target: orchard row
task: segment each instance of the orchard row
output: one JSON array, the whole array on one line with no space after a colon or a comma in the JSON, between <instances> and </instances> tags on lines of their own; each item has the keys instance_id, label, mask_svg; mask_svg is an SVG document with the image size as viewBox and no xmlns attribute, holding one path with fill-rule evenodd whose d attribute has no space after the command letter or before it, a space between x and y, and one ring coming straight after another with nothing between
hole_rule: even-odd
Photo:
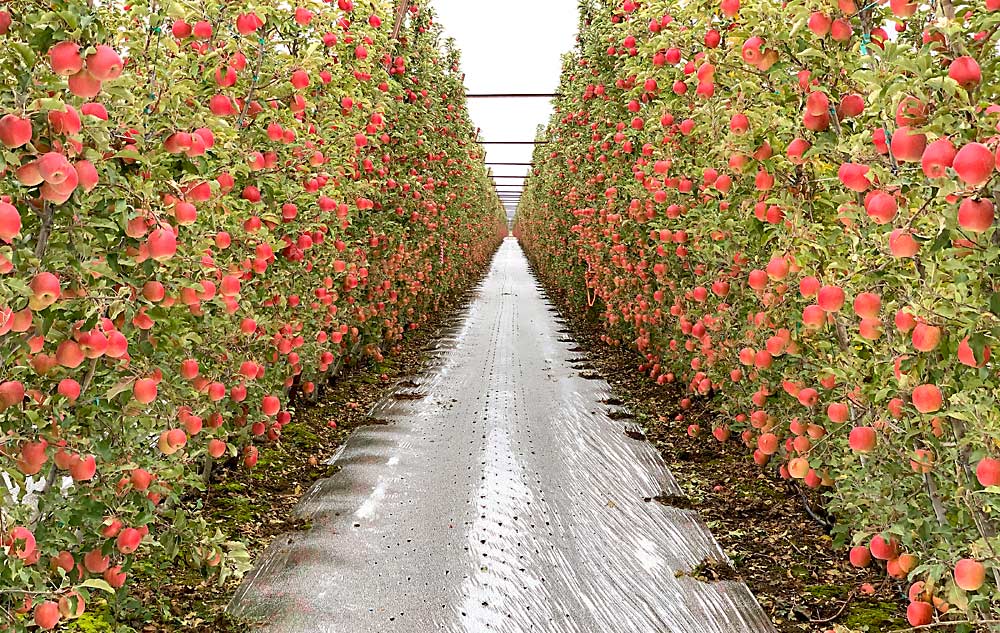
<instances>
[{"instance_id":1,"label":"orchard row","mask_svg":"<svg viewBox=\"0 0 1000 633\"><path fill-rule=\"evenodd\" d=\"M688 428L690 435L744 443L760 466L822 493L836 519L835 538L856 566L878 565L908 593L910 623L996 619L1000 595L1000 410L996 402L1000 381L991 352L1000 342L1000 238L995 228L1000 90L997 47L1000 1L964 1L746 0L582 2L579 48L565 58L561 94L517 216L517 232L540 274L580 306L600 313L607 343L629 347L642 357L637 369L660 383L679 382L687 392L680 409L707 398L720 417L713 429Z\"/></svg>"},{"instance_id":2,"label":"orchard row","mask_svg":"<svg viewBox=\"0 0 1000 633\"><path fill-rule=\"evenodd\" d=\"M124 591L137 556L212 569L223 579L242 570L241 547L214 531L182 501L205 486L214 468L254 467L262 444L279 440L294 398L313 399L344 366L380 359L482 270L506 228L466 111L457 53L442 44L431 8L415 0L394 11L384 3L259 1L178 3L63 0L6 2L0 11L0 196L0 468L5 486L0 492L0 631L50 630L80 616L102 593Z\"/></svg>"}]
</instances>

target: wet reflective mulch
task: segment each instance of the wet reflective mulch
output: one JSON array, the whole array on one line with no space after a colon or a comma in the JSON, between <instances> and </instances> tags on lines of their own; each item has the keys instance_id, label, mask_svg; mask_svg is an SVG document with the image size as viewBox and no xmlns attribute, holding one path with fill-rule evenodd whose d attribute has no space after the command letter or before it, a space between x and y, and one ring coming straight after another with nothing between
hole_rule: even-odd
<instances>
[{"instance_id":1,"label":"wet reflective mulch","mask_svg":"<svg viewBox=\"0 0 1000 633\"><path fill-rule=\"evenodd\" d=\"M683 495L660 455L622 413L599 371L575 369L577 343L559 332L563 327L538 287L515 240L506 241L463 319L440 343L425 374L376 406L371 416L389 423L357 429L337 458L337 474L316 484L299 505L296 513L310 521L311 529L275 541L232 601L232 613L260 622L258 630L283 633L420 632L430 631L592 633L774 631L772 625L746 586L737 580L704 581L696 576L706 560L729 562L694 510L646 500Z\"/></svg>"}]
</instances>

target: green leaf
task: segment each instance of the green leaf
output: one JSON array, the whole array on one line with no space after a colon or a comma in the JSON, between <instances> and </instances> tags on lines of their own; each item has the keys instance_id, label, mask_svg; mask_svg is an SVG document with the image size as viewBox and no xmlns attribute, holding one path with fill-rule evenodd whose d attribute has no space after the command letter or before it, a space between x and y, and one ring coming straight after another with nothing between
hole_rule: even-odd
<instances>
[{"instance_id":1,"label":"green leaf","mask_svg":"<svg viewBox=\"0 0 1000 633\"><path fill-rule=\"evenodd\" d=\"M987 337L984 334L978 333L969 338L969 345L973 350L975 359L978 364L982 364L984 359L985 349L988 343Z\"/></svg>"},{"instance_id":2,"label":"green leaf","mask_svg":"<svg viewBox=\"0 0 1000 633\"><path fill-rule=\"evenodd\" d=\"M951 239L950 231L946 228L941 230L932 244L930 250L932 252L936 252L941 250L950 245Z\"/></svg>"},{"instance_id":3,"label":"green leaf","mask_svg":"<svg viewBox=\"0 0 1000 633\"><path fill-rule=\"evenodd\" d=\"M31 48L25 44L20 42L9 42L9 41L4 44L13 48L18 54L27 66L33 66L37 59L35 54Z\"/></svg>"},{"instance_id":4,"label":"green leaf","mask_svg":"<svg viewBox=\"0 0 1000 633\"><path fill-rule=\"evenodd\" d=\"M102 579L96 578L91 578L83 582L80 587L90 588L104 591L110 594L115 594L116 591L109 583Z\"/></svg>"},{"instance_id":5,"label":"green leaf","mask_svg":"<svg viewBox=\"0 0 1000 633\"><path fill-rule=\"evenodd\" d=\"M997 316L1000 316L1000 292L996 292L991 295L989 302L989 306L990 312Z\"/></svg>"},{"instance_id":6,"label":"green leaf","mask_svg":"<svg viewBox=\"0 0 1000 633\"><path fill-rule=\"evenodd\" d=\"M143 155L139 152L135 150L122 150L116 154L116 158L130 159L139 162L143 162Z\"/></svg>"}]
</instances>

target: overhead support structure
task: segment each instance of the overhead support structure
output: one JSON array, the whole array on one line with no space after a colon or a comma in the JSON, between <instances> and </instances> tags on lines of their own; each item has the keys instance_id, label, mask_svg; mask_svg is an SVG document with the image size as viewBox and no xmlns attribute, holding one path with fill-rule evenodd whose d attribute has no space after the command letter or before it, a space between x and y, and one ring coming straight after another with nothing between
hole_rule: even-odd
<instances>
[{"instance_id":1,"label":"overhead support structure","mask_svg":"<svg viewBox=\"0 0 1000 633\"><path fill-rule=\"evenodd\" d=\"M483 145L537 145L546 144L550 141L490 141L478 140L477 143Z\"/></svg>"},{"instance_id":2,"label":"overhead support structure","mask_svg":"<svg viewBox=\"0 0 1000 633\"><path fill-rule=\"evenodd\" d=\"M475 93L471 94L467 94L465 98L551 98L562 97L561 93Z\"/></svg>"}]
</instances>

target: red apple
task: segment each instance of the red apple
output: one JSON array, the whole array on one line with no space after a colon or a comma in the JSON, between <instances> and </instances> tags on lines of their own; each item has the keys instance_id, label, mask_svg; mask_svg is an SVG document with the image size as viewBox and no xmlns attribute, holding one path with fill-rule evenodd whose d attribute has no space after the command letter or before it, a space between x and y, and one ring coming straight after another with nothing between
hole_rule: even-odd
<instances>
[{"instance_id":1,"label":"red apple","mask_svg":"<svg viewBox=\"0 0 1000 633\"><path fill-rule=\"evenodd\" d=\"M921 126L926 122L928 111L926 104L915 97L911 96L906 96L900 102L897 107L895 117L897 126Z\"/></svg>"},{"instance_id":2,"label":"red apple","mask_svg":"<svg viewBox=\"0 0 1000 633\"><path fill-rule=\"evenodd\" d=\"M893 256L899 258L913 258L919 251L919 245L909 232L903 229L894 229L889 236L889 244L890 250Z\"/></svg>"},{"instance_id":3,"label":"red apple","mask_svg":"<svg viewBox=\"0 0 1000 633\"><path fill-rule=\"evenodd\" d=\"M81 385L75 380L71 378L65 378L58 383L57 391L58 393L72 402L74 402L79 398L81 391Z\"/></svg>"},{"instance_id":4,"label":"red apple","mask_svg":"<svg viewBox=\"0 0 1000 633\"><path fill-rule=\"evenodd\" d=\"M46 308L54 303L60 298L61 294L60 281L54 274L47 272L42 272L35 276L30 283L30 287L32 291L32 296L29 300L29 305L32 310L40 310Z\"/></svg>"},{"instance_id":5,"label":"red apple","mask_svg":"<svg viewBox=\"0 0 1000 633\"><path fill-rule=\"evenodd\" d=\"M830 103L829 98L824 92L818 91L814 91L809 93L806 100L806 112L811 115L818 116L829 113Z\"/></svg>"},{"instance_id":6,"label":"red apple","mask_svg":"<svg viewBox=\"0 0 1000 633\"><path fill-rule=\"evenodd\" d=\"M851 547L849 558L852 565L859 568L867 567L871 562L872 558L869 549L862 545Z\"/></svg>"},{"instance_id":7,"label":"red apple","mask_svg":"<svg viewBox=\"0 0 1000 633\"><path fill-rule=\"evenodd\" d=\"M143 534L140 530L129 527L122 530L118 535L116 539L116 547L120 553L127 555L135 552L139 547L143 538Z\"/></svg>"},{"instance_id":8,"label":"red apple","mask_svg":"<svg viewBox=\"0 0 1000 633\"><path fill-rule=\"evenodd\" d=\"M125 583L127 578L127 574L121 570L121 565L115 565L104 571L102 575L103 579L114 589L120 589Z\"/></svg>"},{"instance_id":9,"label":"red apple","mask_svg":"<svg viewBox=\"0 0 1000 633\"><path fill-rule=\"evenodd\" d=\"M958 347L957 354L959 361L963 364L970 367L982 367L988 362L991 352L989 346L984 346L982 352L983 362L976 362L975 353L969 342L969 337L965 337L960 343Z\"/></svg>"},{"instance_id":10,"label":"red apple","mask_svg":"<svg viewBox=\"0 0 1000 633\"><path fill-rule=\"evenodd\" d=\"M978 233L987 231L993 226L995 215L994 206L992 202L985 198L972 198L970 197L963 200L959 207L958 214L958 223L961 228L971 232Z\"/></svg>"},{"instance_id":11,"label":"red apple","mask_svg":"<svg viewBox=\"0 0 1000 633\"><path fill-rule=\"evenodd\" d=\"M158 387L156 381L150 378L144 378L136 381L133 387L133 394L135 399L142 404L148 404L154 401L157 397Z\"/></svg>"},{"instance_id":12,"label":"red apple","mask_svg":"<svg viewBox=\"0 0 1000 633\"><path fill-rule=\"evenodd\" d=\"M41 630L52 630L57 626L61 618L57 602L49 601L43 601L36 605L33 612L34 622Z\"/></svg>"},{"instance_id":13,"label":"red apple","mask_svg":"<svg viewBox=\"0 0 1000 633\"><path fill-rule=\"evenodd\" d=\"M835 423L844 423L850 418L850 409L847 403L832 403L828 406L827 415L830 420Z\"/></svg>"},{"instance_id":14,"label":"red apple","mask_svg":"<svg viewBox=\"0 0 1000 633\"><path fill-rule=\"evenodd\" d=\"M309 84L309 78L307 73L303 70L300 69L295 71L291 74L290 82L295 89L300 90L305 89Z\"/></svg>"},{"instance_id":15,"label":"red apple","mask_svg":"<svg viewBox=\"0 0 1000 633\"><path fill-rule=\"evenodd\" d=\"M817 300L819 306L826 312L839 312L845 301L845 293L841 288L834 286L827 285L820 288Z\"/></svg>"},{"instance_id":16,"label":"red apple","mask_svg":"<svg viewBox=\"0 0 1000 633\"><path fill-rule=\"evenodd\" d=\"M966 183L977 187L986 183L992 175L996 161L994 155L984 144L973 142L965 145L956 153L953 163L953 167L961 180Z\"/></svg>"},{"instance_id":17,"label":"red apple","mask_svg":"<svg viewBox=\"0 0 1000 633\"><path fill-rule=\"evenodd\" d=\"M206 21L199 21L194 24L192 31L193 35L198 39L210 39L213 34L213 29L211 24Z\"/></svg>"},{"instance_id":18,"label":"red apple","mask_svg":"<svg viewBox=\"0 0 1000 633\"><path fill-rule=\"evenodd\" d=\"M208 452L213 458L218 459L226 452L227 448L226 443L218 439L213 439L209 441L208 448Z\"/></svg>"},{"instance_id":19,"label":"red apple","mask_svg":"<svg viewBox=\"0 0 1000 633\"><path fill-rule=\"evenodd\" d=\"M954 146L948 138L940 138L927 145L921 158L921 165L925 175L929 178L940 178L946 176L947 168L952 166L956 154L956 150Z\"/></svg>"},{"instance_id":20,"label":"red apple","mask_svg":"<svg viewBox=\"0 0 1000 633\"><path fill-rule=\"evenodd\" d=\"M96 574L103 573L110 565L110 558L103 555L101 549L94 549L84 555L83 566L88 572Z\"/></svg>"},{"instance_id":21,"label":"red apple","mask_svg":"<svg viewBox=\"0 0 1000 633\"><path fill-rule=\"evenodd\" d=\"M826 322L827 314L819 305L810 305L803 309L802 318L803 324L806 329L813 330L821 329Z\"/></svg>"},{"instance_id":22,"label":"red apple","mask_svg":"<svg viewBox=\"0 0 1000 633\"><path fill-rule=\"evenodd\" d=\"M191 25L182 19L176 19L171 26L171 33L178 39L184 39L192 35L192 29Z\"/></svg>"},{"instance_id":23,"label":"red apple","mask_svg":"<svg viewBox=\"0 0 1000 633\"><path fill-rule=\"evenodd\" d=\"M924 323L918 323L913 330L911 341L915 349L922 352L928 352L934 350L940 342L941 336L941 329L935 326L931 326Z\"/></svg>"},{"instance_id":24,"label":"red apple","mask_svg":"<svg viewBox=\"0 0 1000 633\"><path fill-rule=\"evenodd\" d=\"M920 413L932 413L940 410L943 402L943 398L940 390L936 385L930 384L924 384L915 388L912 393L911 399L915 407Z\"/></svg>"},{"instance_id":25,"label":"red apple","mask_svg":"<svg viewBox=\"0 0 1000 633\"><path fill-rule=\"evenodd\" d=\"M237 29L240 34L245 35L252 33L264 25L263 20L253 12L248 13L237 15L236 23Z\"/></svg>"},{"instance_id":26,"label":"red apple","mask_svg":"<svg viewBox=\"0 0 1000 633\"><path fill-rule=\"evenodd\" d=\"M898 206L895 197L883 191L872 191L867 194L865 198L865 210L867 215L877 224L888 224L895 218L898 211Z\"/></svg>"},{"instance_id":27,"label":"red apple","mask_svg":"<svg viewBox=\"0 0 1000 633\"><path fill-rule=\"evenodd\" d=\"M90 192L95 188L99 180L99 176L95 166L89 160L80 160L72 165L78 177L78 182L85 192Z\"/></svg>"},{"instance_id":28,"label":"red apple","mask_svg":"<svg viewBox=\"0 0 1000 633\"><path fill-rule=\"evenodd\" d=\"M73 460L69 467L69 471L71 476L75 482L91 481L96 473L96 458L91 454L90 456L82 457Z\"/></svg>"},{"instance_id":29,"label":"red apple","mask_svg":"<svg viewBox=\"0 0 1000 633\"><path fill-rule=\"evenodd\" d=\"M802 297L807 298L814 296L817 294L821 286L820 280L813 276L806 276L800 280L799 287L800 293Z\"/></svg>"},{"instance_id":30,"label":"red apple","mask_svg":"<svg viewBox=\"0 0 1000 633\"><path fill-rule=\"evenodd\" d=\"M786 154L790 162L794 164L803 164L805 161L803 154L810 149L811 146L809 142L801 138L795 138L789 145L787 149Z\"/></svg>"},{"instance_id":31,"label":"red apple","mask_svg":"<svg viewBox=\"0 0 1000 633\"><path fill-rule=\"evenodd\" d=\"M123 70L123 62L121 58L115 50L109 46L103 44L96 46L95 52L88 56L86 60L86 67L88 72L96 79L101 82L117 79L121 74Z\"/></svg>"},{"instance_id":32,"label":"red apple","mask_svg":"<svg viewBox=\"0 0 1000 633\"><path fill-rule=\"evenodd\" d=\"M907 621L912 626L924 626L932 623L934 611L933 606L929 603L921 601L909 602L907 609Z\"/></svg>"},{"instance_id":33,"label":"red apple","mask_svg":"<svg viewBox=\"0 0 1000 633\"><path fill-rule=\"evenodd\" d=\"M164 455L172 455L185 446L187 442L187 436L184 430L178 429L172 429L161 433L158 442L158 447Z\"/></svg>"},{"instance_id":34,"label":"red apple","mask_svg":"<svg viewBox=\"0 0 1000 633\"><path fill-rule=\"evenodd\" d=\"M875 447L877 440L877 435L875 429L871 427L865 426L863 427L856 427L850 432L849 439L849 444L852 450L859 452L869 452Z\"/></svg>"},{"instance_id":35,"label":"red apple","mask_svg":"<svg viewBox=\"0 0 1000 633\"><path fill-rule=\"evenodd\" d=\"M807 23L808 28L818 37L822 38L829 34L832 23L831 18L818 10L811 13Z\"/></svg>"},{"instance_id":36,"label":"red apple","mask_svg":"<svg viewBox=\"0 0 1000 633\"><path fill-rule=\"evenodd\" d=\"M965 558L957 562L954 569L954 578L957 586L966 591L975 591L982 587L985 581L985 568L982 563L973 559Z\"/></svg>"},{"instance_id":37,"label":"red apple","mask_svg":"<svg viewBox=\"0 0 1000 633\"><path fill-rule=\"evenodd\" d=\"M80 72L83 67L83 60L80 54L80 46L76 42L64 41L56 44L50 48L48 54L53 72L59 75L66 76L71 76Z\"/></svg>"},{"instance_id":38,"label":"red apple","mask_svg":"<svg viewBox=\"0 0 1000 633\"><path fill-rule=\"evenodd\" d=\"M980 84L982 79L981 70L977 61L973 58L969 56L961 56L954 59L949 65L948 76L954 80L966 90L971 90Z\"/></svg>"},{"instance_id":39,"label":"red apple","mask_svg":"<svg viewBox=\"0 0 1000 633\"><path fill-rule=\"evenodd\" d=\"M42 155L39 159L37 165L39 173L45 182L55 185L59 185L65 182L71 177L69 172L76 172L65 156L57 152L49 152Z\"/></svg>"},{"instance_id":40,"label":"red apple","mask_svg":"<svg viewBox=\"0 0 1000 633\"><path fill-rule=\"evenodd\" d=\"M879 296L873 293L864 292L857 295L853 305L855 313L861 317L867 317L874 318L878 316L881 308L881 300Z\"/></svg>"},{"instance_id":41,"label":"red apple","mask_svg":"<svg viewBox=\"0 0 1000 633\"><path fill-rule=\"evenodd\" d=\"M69 89L74 95L84 98L92 98L99 94L102 88L102 82L91 74L88 70L83 70L69 77L68 82Z\"/></svg>"},{"instance_id":42,"label":"red apple","mask_svg":"<svg viewBox=\"0 0 1000 633\"><path fill-rule=\"evenodd\" d=\"M863 192L871 186L871 181L867 178L867 174L870 168L866 165L850 163L843 163L838 170L838 177L844 186L854 191Z\"/></svg>"},{"instance_id":43,"label":"red apple","mask_svg":"<svg viewBox=\"0 0 1000 633\"><path fill-rule=\"evenodd\" d=\"M844 18L837 18L831 25L831 31L830 31L832 39L838 42L846 42L850 40L853 35L853 29L850 22Z\"/></svg>"},{"instance_id":44,"label":"red apple","mask_svg":"<svg viewBox=\"0 0 1000 633\"><path fill-rule=\"evenodd\" d=\"M131 471L129 480L134 489L141 492L148 489L153 479L151 474L144 469L136 468Z\"/></svg>"},{"instance_id":45,"label":"red apple","mask_svg":"<svg viewBox=\"0 0 1000 633\"><path fill-rule=\"evenodd\" d=\"M861 95L855 94L848 94L842 98L837 110L838 116L842 119L856 117L863 113L865 105L864 99Z\"/></svg>"},{"instance_id":46,"label":"red apple","mask_svg":"<svg viewBox=\"0 0 1000 633\"><path fill-rule=\"evenodd\" d=\"M280 400L275 396L264 396L262 403L262 412L267 416L274 416L280 411Z\"/></svg>"},{"instance_id":47,"label":"red apple","mask_svg":"<svg viewBox=\"0 0 1000 633\"><path fill-rule=\"evenodd\" d=\"M893 536L887 541L881 534L877 534L870 540L870 550L874 558L881 560L890 560L894 558L898 555L898 543Z\"/></svg>"},{"instance_id":48,"label":"red apple","mask_svg":"<svg viewBox=\"0 0 1000 633\"><path fill-rule=\"evenodd\" d=\"M187 380L192 380L197 377L199 373L199 369L197 361L193 359L186 359L181 364L180 373L181 377Z\"/></svg>"},{"instance_id":49,"label":"red apple","mask_svg":"<svg viewBox=\"0 0 1000 633\"><path fill-rule=\"evenodd\" d=\"M147 242L149 250L149 256L153 259L159 262L163 262L169 260L176 254L177 248L177 239L175 234L170 227L156 229L151 233Z\"/></svg>"},{"instance_id":50,"label":"red apple","mask_svg":"<svg viewBox=\"0 0 1000 633\"><path fill-rule=\"evenodd\" d=\"M898 161L905 162L918 162L922 160L926 145L926 135L914 132L912 128L908 126L904 126L899 128L893 133L890 144L890 149L893 155Z\"/></svg>"},{"instance_id":51,"label":"red apple","mask_svg":"<svg viewBox=\"0 0 1000 633\"><path fill-rule=\"evenodd\" d=\"M27 118L22 118L13 114L8 114L0 118L0 143L11 149L23 146L31 141L33 132L31 120Z\"/></svg>"},{"instance_id":52,"label":"red apple","mask_svg":"<svg viewBox=\"0 0 1000 633\"><path fill-rule=\"evenodd\" d=\"M897 17L905 18L914 15L918 7L916 0L889 0L890 8L893 14Z\"/></svg>"},{"instance_id":53,"label":"red apple","mask_svg":"<svg viewBox=\"0 0 1000 633\"><path fill-rule=\"evenodd\" d=\"M58 346L55 357L56 362L62 367L73 368L79 367L85 359L85 355L79 345L75 341L69 340L65 340Z\"/></svg>"},{"instance_id":54,"label":"red apple","mask_svg":"<svg viewBox=\"0 0 1000 633\"><path fill-rule=\"evenodd\" d=\"M86 103L81 106L80 110L83 115L92 116L101 120L107 121L109 117L108 113L104 105L97 103Z\"/></svg>"},{"instance_id":55,"label":"red apple","mask_svg":"<svg viewBox=\"0 0 1000 633\"><path fill-rule=\"evenodd\" d=\"M985 457L978 463L976 470L977 479L981 485L985 487L990 486L1000 486L1000 459Z\"/></svg>"},{"instance_id":56,"label":"red apple","mask_svg":"<svg viewBox=\"0 0 1000 633\"><path fill-rule=\"evenodd\" d=\"M11 243L14 237L19 235L22 227L20 214L14 206L0 200L0 241Z\"/></svg>"}]
</instances>

